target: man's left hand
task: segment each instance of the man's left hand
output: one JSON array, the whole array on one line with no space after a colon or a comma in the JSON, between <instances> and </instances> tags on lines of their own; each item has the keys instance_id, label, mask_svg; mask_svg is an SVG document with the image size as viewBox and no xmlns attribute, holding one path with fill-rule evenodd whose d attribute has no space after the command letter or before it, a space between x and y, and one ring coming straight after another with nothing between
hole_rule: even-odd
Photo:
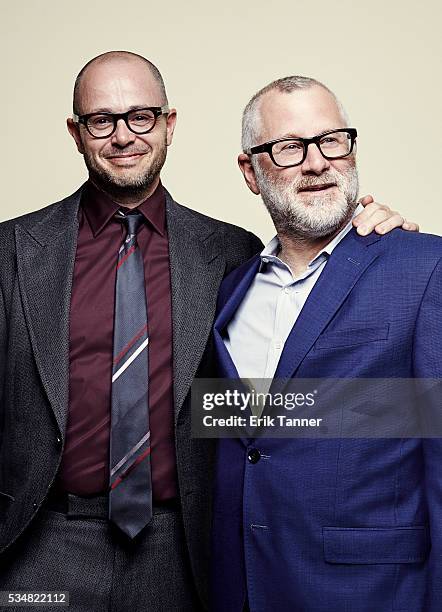
<instances>
[{"instance_id":1,"label":"man's left hand","mask_svg":"<svg viewBox=\"0 0 442 612\"><path fill-rule=\"evenodd\" d=\"M375 202L371 195L367 195L359 199L359 203L364 206L364 210L353 219L353 226L357 228L357 232L361 235L366 235L374 231L379 234L385 234L395 228L400 227L405 230L415 232L419 232L419 225L413 222L407 221L401 214L396 211L391 210L388 206Z\"/></svg>"}]
</instances>

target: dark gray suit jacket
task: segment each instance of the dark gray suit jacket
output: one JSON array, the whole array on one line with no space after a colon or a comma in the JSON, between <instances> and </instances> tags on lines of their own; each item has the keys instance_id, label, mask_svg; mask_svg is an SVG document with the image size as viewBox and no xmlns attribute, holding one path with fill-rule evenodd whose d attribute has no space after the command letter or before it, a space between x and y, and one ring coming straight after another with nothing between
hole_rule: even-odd
<instances>
[{"instance_id":1,"label":"dark gray suit jacket","mask_svg":"<svg viewBox=\"0 0 442 612\"><path fill-rule=\"evenodd\" d=\"M12 544L25 530L39 509L54 479L61 460L68 411L69 355L69 309L78 227L77 215L82 187L77 192L63 200L40 210L0 224L0 553ZM213 441L192 439L190 433L189 387L195 375L212 376L210 332L215 310L218 288L223 277L259 250L263 245L253 234L235 226L212 219L178 204L167 193L166 210L170 255L172 294L175 417L176 448L179 486L187 544L196 585L203 602L207 602L207 581L211 496L211 479L214 450Z\"/></svg>"}]
</instances>

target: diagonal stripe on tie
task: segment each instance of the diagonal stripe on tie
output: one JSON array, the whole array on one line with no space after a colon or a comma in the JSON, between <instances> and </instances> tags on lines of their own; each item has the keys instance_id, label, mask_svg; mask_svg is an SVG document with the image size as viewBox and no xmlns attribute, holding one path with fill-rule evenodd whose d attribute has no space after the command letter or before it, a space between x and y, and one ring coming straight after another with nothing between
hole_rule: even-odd
<instances>
[{"instance_id":1,"label":"diagonal stripe on tie","mask_svg":"<svg viewBox=\"0 0 442 612\"><path fill-rule=\"evenodd\" d=\"M142 439L130 450L128 454L119 461L111 471L111 476L113 476L134 454L150 437L150 430Z\"/></svg>"},{"instance_id":2,"label":"diagonal stripe on tie","mask_svg":"<svg viewBox=\"0 0 442 612\"><path fill-rule=\"evenodd\" d=\"M116 381L119 377L131 364L140 354L143 350L147 347L149 339L147 337L144 341L137 349L123 364L114 374L112 377L112 383Z\"/></svg>"},{"instance_id":3,"label":"diagonal stripe on tie","mask_svg":"<svg viewBox=\"0 0 442 612\"><path fill-rule=\"evenodd\" d=\"M118 262L117 265L117 270L121 267L124 262L135 252L135 246L132 246Z\"/></svg>"},{"instance_id":4,"label":"diagonal stripe on tie","mask_svg":"<svg viewBox=\"0 0 442 612\"><path fill-rule=\"evenodd\" d=\"M148 447L121 475L117 477L110 487L111 491L115 490L116 487L123 482L123 481L143 460L147 459L151 452L151 447Z\"/></svg>"},{"instance_id":5,"label":"diagonal stripe on tie","mask_svg":"<svg viewBox=\"0 0 442 612\"><path fill-rule=\"evenodd\" d=\"M144 334L144 332L147 332L147 323L143 325L143 326L137 333L127 344L114 359L113 363L115 366L130 349Z\"/></svg>"}]
</instances>

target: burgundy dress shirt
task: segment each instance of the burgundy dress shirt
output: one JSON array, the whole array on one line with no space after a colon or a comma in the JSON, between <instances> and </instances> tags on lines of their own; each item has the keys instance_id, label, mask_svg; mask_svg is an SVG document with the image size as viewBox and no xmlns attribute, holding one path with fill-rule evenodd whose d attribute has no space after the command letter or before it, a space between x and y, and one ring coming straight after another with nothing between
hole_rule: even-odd
<instances>
[{"instance_id":1,"label":"burgundy dress shirt","mask_svg":"<svg viewBox=\"0 0 442 612\"><path fill-rule=\"evenodd\" d=\"M88 182L83 192L79 212L79 229L72 290L70 316L70 351L69 410L64 451L57 479L57 488L77 495L86 496L105 493L108 488L112 358L116 268L119 248L125 236L125 228L113 216L120 206L114 202ZM170 269L165 208L165 194L161 182L155 192L137 208L145 216L146 222L137 234L138 245L143 254L149 327L149 412L151 435L151 459L153 498L158 503L177 497L177 483L174 435L172 329Z\"/></svg>"}]
</instances>

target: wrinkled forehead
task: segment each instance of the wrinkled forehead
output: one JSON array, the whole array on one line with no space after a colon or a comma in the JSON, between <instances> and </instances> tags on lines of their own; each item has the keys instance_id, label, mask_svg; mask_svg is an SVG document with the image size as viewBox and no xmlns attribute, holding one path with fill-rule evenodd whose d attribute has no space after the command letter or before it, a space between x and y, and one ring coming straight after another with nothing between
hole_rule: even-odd
<instances>
[{"instance_id":1,"label":"wrinkled forehead","mask_svg":"<svg viewBox=\"0 0 442 612\"><path fill-rule=\"evenodd\" d=\"M115 60L98 63L90 66L85 72L81 79L78 91L78 103L82 113L88 113L106 109L110 112L125 112L128 108L136 106L160 106L164 103L160 86L145 63L135 60Z\"/></svg>"},{"instance_id":2,"label":"wrinkled forehead","mask_svg":"<svg viewBox=\"0 0 442 612\"><path fill-rule=\"evenodd\" d=\"M257 136L260 143L287 136L310 137L325 131L347 126L333 95L322 87L314 86L307 89L301 89L289 93L272 90L263 95L259 101L257 108L256 127L258 132Z\"/></svg>"}]
</instances>

